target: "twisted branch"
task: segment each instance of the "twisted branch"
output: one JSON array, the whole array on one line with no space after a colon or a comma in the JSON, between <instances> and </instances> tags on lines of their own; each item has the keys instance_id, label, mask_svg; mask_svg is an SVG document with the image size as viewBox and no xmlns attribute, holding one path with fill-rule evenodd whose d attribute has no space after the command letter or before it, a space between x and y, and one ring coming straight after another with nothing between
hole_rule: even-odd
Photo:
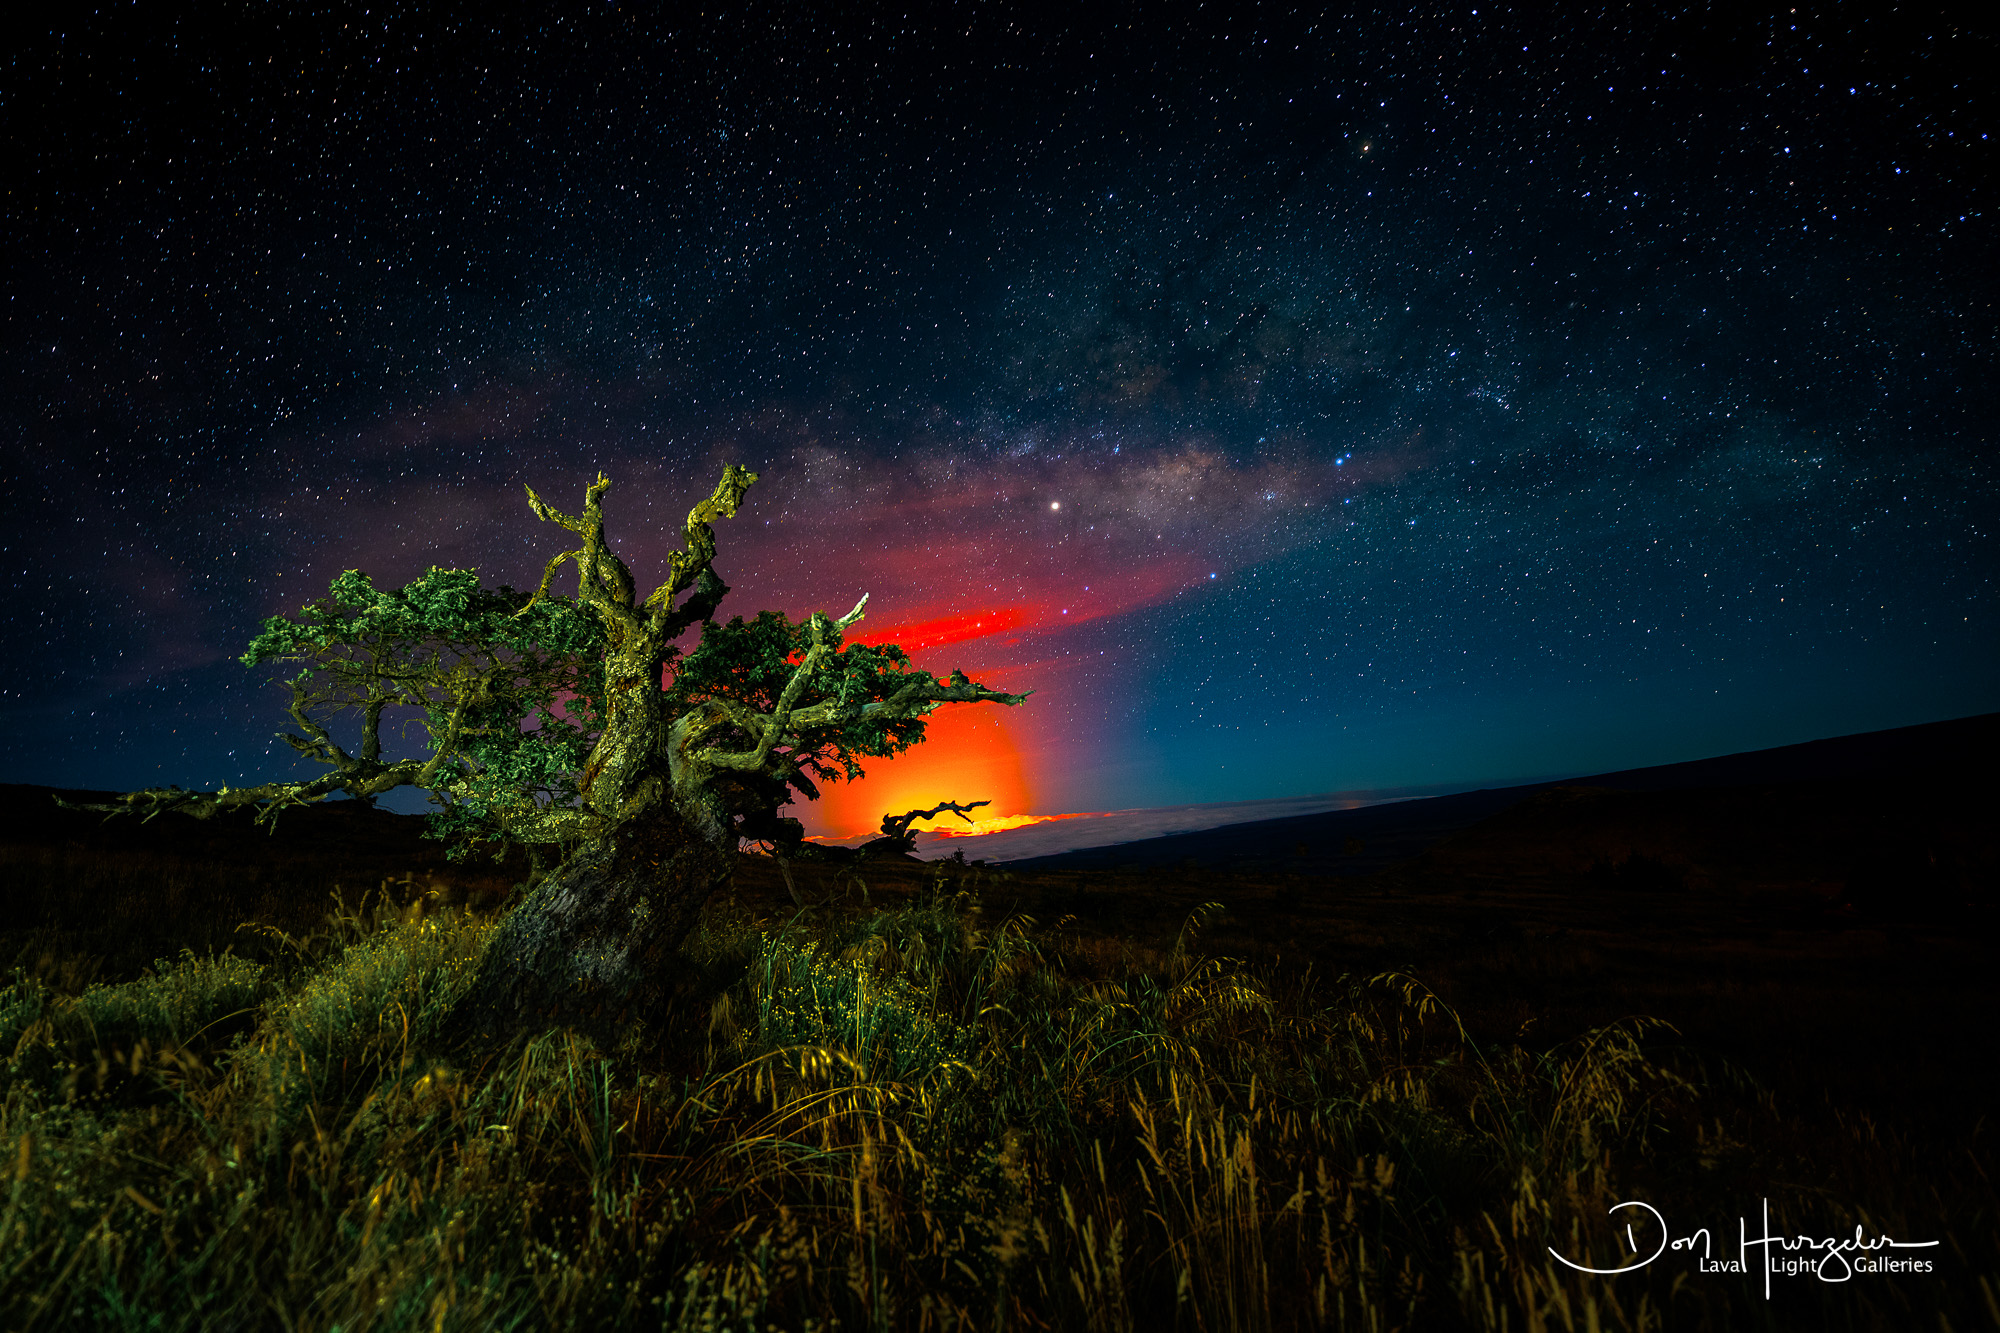
<instances>
[{"instance_id":1,"label":"twisted branch","mask_svg":"<svg viewBox=\"0 0 2000 1333\"><path fill-rule=\"evenodd\" d=\"M701 580L703 573L714 579L710 566L716 550L713 522L734 516L748 488L758 480L758 474L729 463L711 496L694 507L689 513L686 525L687 550L670 553L671 577L645 598L644 607L653 614L656 633L673 628L672 638L694 621L712 616L714 605L728 589L715 579L716 590L711 594L705 579L700 593L677 613L672 611L672 599ZM708 605L693 615L696 602L706 599Z\"/></svg>"},{"instance_id":2,"label":"twisted branch","mask_svg":"<svg viewBox=\"0 0 2000 1333\"><path fill-rule=\"evenodd\" d=\"M975 824L968 812L991 804L991 799L986 799L963 805L948 800L928 810L911 810L899 816L885 814L881 824L881 832L885 837L904 843L911 842L910 827L916 820L933 818L946 811L954 813L969 824Z\"/></svg>"}]
</instances>

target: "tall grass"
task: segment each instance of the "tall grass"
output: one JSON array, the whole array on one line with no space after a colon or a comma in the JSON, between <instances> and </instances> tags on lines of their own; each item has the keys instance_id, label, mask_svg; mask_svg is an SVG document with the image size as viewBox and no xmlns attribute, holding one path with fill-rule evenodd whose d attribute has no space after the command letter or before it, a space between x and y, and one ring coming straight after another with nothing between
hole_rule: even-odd
<instances>
[{"instance_id":1,"label":"tall grass","mask_svg":"<svg viewBox=\"0 0 2000 1333\"><path fill-rule=\"evenodd\" d=\"M1855 1120L1822 1142L1799 1142L1769 1101L1656 1057L1659 1026L1633 1019L1547 1050L1483 1049L1415 977L1329 978L1250 967L1203 952L1207 908L1169 941L1110 946L1019 917L989 923L977 900L944 877L916 904L759 920L717 906L682 951L686 982L671 1012L611 1052L557 1029L498 1053L440 1049L439 1027L492 925L463 909L345 915L287 970L222 954L163 961L138 981L66 992L21 974L1 994L0 1325L10 1329L1089 1329L1481 1328L1976 1327L1993 1316L1994 1230L1983 1148L1971 1144L1958 1169L1917 1162L1883 1129ZM1834 1235L1854 1227L1950 1241L1930 1279L1789 1287L1767 1306L1758 1284L1664 1263L1612 1278L1575 1273L1548 1254L1622 1254L1610 1205L1635 1196L1716 1231L1767 1194L1787 1229Z\"/></svg>"}]
</instances>

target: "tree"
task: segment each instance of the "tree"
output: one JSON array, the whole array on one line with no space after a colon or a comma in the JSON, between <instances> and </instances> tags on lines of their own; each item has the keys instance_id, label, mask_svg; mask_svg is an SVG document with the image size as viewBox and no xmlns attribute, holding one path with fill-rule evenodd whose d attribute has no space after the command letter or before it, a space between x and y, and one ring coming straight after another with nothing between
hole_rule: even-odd
<instances>
[{"instance_id":1,"label":"tree","mask_svg":"<svg viewBox=\"0 0 2000 1333\"><path fill-rule=\"evenodd\" d=\"M976 822L970 816L971 811L991 804L990 800L981 800L963 805L947 800L928 809L912 809L901 815L885 814L880 825L881 836L864 846L863 850L875 849L906 854L914 847L915 835L910 829L918 819L929 819L947 811L954 813L970 825Z\"/></svg>"},{"instance_id":2,"label":"tree","mask_svg":"<svg viewBox=\"0 0 2000 1333\"><path fill-rule=\"evenodd\" d=\"M923 740L925 716L944 702L1023 702L954 672L945 681L915 667L901 648L843 643L868 599L837 620L816 612L801 624L773 611L717 625L714 614L729 589L714 571L714 522L733 516L757 475L731 464L712 494L688 514L685 549L671 553L668 578L646 597L605 538L602 499L612 483L600 474L574 517L527 491L533 513L582 539L550 559L535 593L483 588L475 571L434 568L401 589L383 592L363 573L346 571L295 619L267 619L242 661L297 664L289 711L298 731L279 736L329 771L316 777L206 793L163 787L130 793L103 811L151 817L170 811L201 818L248 806L269 821L286 808L343 794L367 801L403 785L426 789L438 805L432 832L452 840L454 856L524 844L537 857L538 877L497 928L457 1014L463 1034L496 1037L561 1022L609 1033L627 1015L652 1010L669 984L672 955L711 892L727 880L740 839L767 841L782 855L800 849L800 823L778 813L795 794L816 799L819 782L862 776L861 758L891 756ZM381 726L399 714L421 722L426 754L385 762ZM342 713L359 719L359 752L337 743L331 727ZM548 591L565 560L578 571L573 599ZM683 655L676 641L699 623L699 643Z\"/></svg>"}]
</instances>

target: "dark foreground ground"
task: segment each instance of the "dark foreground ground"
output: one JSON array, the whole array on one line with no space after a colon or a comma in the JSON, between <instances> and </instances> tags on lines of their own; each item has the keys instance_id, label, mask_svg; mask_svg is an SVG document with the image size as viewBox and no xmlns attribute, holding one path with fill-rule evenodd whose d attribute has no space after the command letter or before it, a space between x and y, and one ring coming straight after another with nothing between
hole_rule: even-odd
<instances>
[{"instance_id":1,"label":"dark foreground ground","mask_svg":"<svg viewBox=\"0 0 2000 1333\"><path fill-rule=\"evenodd\" d=\"M674 1006L614 1059L559 1031L454 1068L426 1044L525 866L452 866L415 820L342 805L287 813L274 836L241 822L103 823L29 787L0 790L0 1049L10 1081L0 1119L13 1170L0 1215L0 1327L161 1328L831 1327L936 1328L1969 1328L2000 1319L1987 1115L1995 1094L1995 915L1994 718L1691 765L1251 826L1079 855L1095 864L991 867L885 858L797 866L798 906L770 860L746 855L691 937ZM1802 1235L1927 1237L1926 1267L1845 1285L1809 1274L1771 1299L1763 1279L1676 1262L1605 1277L1557 1266L1550 1246L1615 1264L1637 1243L1614 1210L1633 1198L1657 1202L1675 1234L1763 1212Z\"/></svg>"},{"instance_id":2,"label":"dark foreground ground","mask_svg":"<svg viewBox=\"0 0 2000 1333\"><path fill-rule=\"evenodd\" d=\"M1425 976L1493 1037L1513 1037L1525 1025L1556 1038L1631 1013L1668 1019L1690 1043L1728 1055L1800 1104L1831 1100L1901 1122L1977 1122L2000 1094L1996 928L2000 928L2000 716L1991 715L1668 766L1231 827L1012 863L1010 887L1025 911L1072 912L1130 932L1157 932L1199 900L1219 899L1233 910L1224 938L1243 951L1287 954L1332 971L1408 967Z\"/></svg>"},{"instance_id":3,"label":"dark foreground ground","mask_svg":"<svg viewBox=\"0 0 2000 1333\"><path fill-rule=\"evenodd\" d=\"M1172 938L1200 904L1223 905L1205 933L1212 950L1337 974L1411 970L1459 1009L1478 1038L1551 1042L1638 1013L1666 1020L1695 1048L1733 1060L1802 1111L1821 1104L1853 1108L1914 1132L1974 1124L2000 1096L2000 958L2000 818L1995 818L2000 717L1987 716L1646 770L1253 824L960 872L995 918L1014 911L1097 938L1106 947ZM352 902L371 889L497 907L524 866L451 865L418 820L338 803L285 814L275 834L227 823L111 821L56 808L47 788L0 787L0 967L94 956L100 980L123 978L182 947L257 952L271 937L233 928L254 919L303 937L320 924L335 890ZM801 865L797 881L811 903L909 900L939 874L924 862L878 859L853 866ZM734 894L745 909L782 914L790 902L772 862L743 856Z\"/></svg>"}]
</instances>

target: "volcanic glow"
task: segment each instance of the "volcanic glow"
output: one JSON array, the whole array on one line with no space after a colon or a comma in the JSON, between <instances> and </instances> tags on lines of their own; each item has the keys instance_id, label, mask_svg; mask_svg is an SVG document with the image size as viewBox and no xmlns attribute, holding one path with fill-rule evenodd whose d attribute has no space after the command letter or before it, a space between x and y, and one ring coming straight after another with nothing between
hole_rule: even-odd
<instances>
[{"instance_id":1,"label":"volcanic glow","mask_svg":"<svg viewBox=\"0 0 2000 1333\"><path fill-rule=\"evenodd\" d=\"M983 799L992 802L974 814L990 820L1021 816L1033 807L1032 791L1018 750L1008 731L1007 709L991 704L946 704L927 718L927 740L896 758L863 761L868 775L860 782L822 785L822 800L786 809L806 821L810 832L822 838L841 839L878 833L883 815L930 808L948 799L963 804ZM947 813L935 821L921 821L917 827L952 825L970 831L959 817Z\"/></svg>"},{"instance_id":2,"label":"volcanic glow","mask_svg":"<svg viewBox=\"0 0 2000 1333\"><path fill-rule=\"evenodd\" d=\"M848 641L872 646L895 644L912 653L1000 633L1020 627L1028 619L1019 608L1011 607L953 615L912 624L893 625L874 630L862 629L848 636Z\"/></svg>"},{"instance_id":3,"label":"volcanic glow","mask_svg":"<svg viewBox=\"0 0 2000 1333\"><path fill-rule=\"evenodd\" d=\"M1091 811L1050 815L1018 815L976 820L970 825L947 812L927 831L944 838L978 836L1052 821L1083 818L1103 817Z\"/></svg>"}]
</instances>

